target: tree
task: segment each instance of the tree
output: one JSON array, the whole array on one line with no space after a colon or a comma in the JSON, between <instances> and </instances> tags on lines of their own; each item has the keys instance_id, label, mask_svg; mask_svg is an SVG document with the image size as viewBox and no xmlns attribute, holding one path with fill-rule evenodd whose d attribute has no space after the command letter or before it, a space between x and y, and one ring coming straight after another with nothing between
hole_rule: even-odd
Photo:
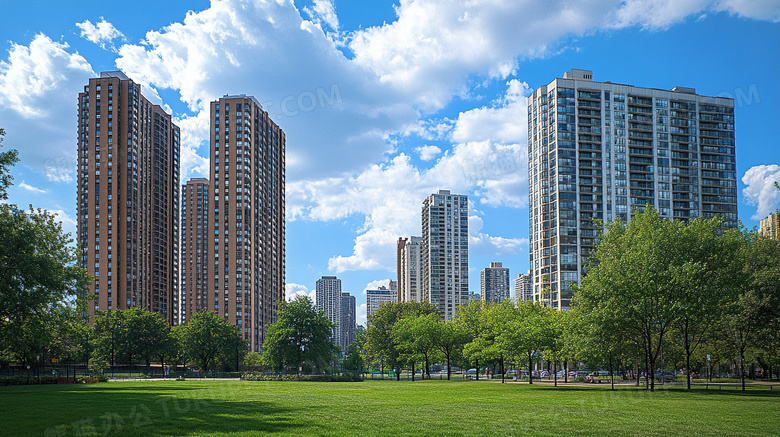
<instances>
[{"instance_id":1,"label":"tree","mask_svg":"<svg viewBox=\"0 0 780 437\"><path fill-rule=\"evenodd\" d=\"M6 152L0 152L0 200L8 200L7 191L7 187L12 184L13 178L9 170L18 160L18 152L15 150L11 150ZM0 147L1 147L6 133L4 129L0 127Z\"/></svg>"},{"instance_id":2,"label":"tree","mask_svg":"<svg viewBox=\"0 0 780 437\"><path fill-rule=\"evenodd\" d=\"M444 356L447 363L447 380L451 379L452 356L462 349L467 339L466 333L463 326L454 321L437 321L434 331L434 345Z\"/></svg>"},{"instance_id":3,"label":"tree","mask_svg":"<svg viewBox=\"0 0 780 437\"><path fill-rule=\"evenodd\" d=\"M755 231L749 232L743 231L744 240L738 256L742 269L738 286L738 297L728 305L725 316L722 320L721 332L726 344L738 355L742 387L745 391L745 356L748 349L759 347L765 339L772 339L780 327L780 266L778 262L780 258L780 242L759 236Z\"/></svg>"},{"instance_id":4,"label":"tree","mask_svg":"<svg viewBox=\"0 0 780 437\"><path fill-rule=\"evenodd\" d=\"M161 353L165 353L166 344L169 340L170 336L170 327L165 319L158 314L141 308L132 308L120 311L124 313L124 328L126 345L129 356L136 356L144 361L146 366L146 371L149 372L151 360L160 356Z\"/></svg>"},{"instance_id":5,"label":"tree","mask_svg":"<svg viewBox=\"0 0 780 437\"><path fill-rule=\"evenodd\" d=\"M480 360L484 360L484 355L482 352L485 347L485 340L481 335L484 329L484 319L482 314L486 305L480 300L470 300L467 305L458 307L457 317L454 321L461 326L465 336L464 340L463 353L466 358L474 360L476 367L476 371L475 378L479 380Z\"/></svg>"},{"instance_id":6,"label":"tree","mask_svg":"<svg viewBox=\"0 0 780 437\"><path fill-rule=\"evenodd\" d=\"M126 355L124 351L126 346L126 330L124 329L125 317L125 313L119 310L109 311L97 311L93 319L91 345L97 355L101 356L107 359L112 367L117 362L118 358Z\"/></svg>"},{"instance_id":7,"label":"tree","mask_svg":"<svg viewBox=\"0 0 780 437\"><path fill-rule=\"evenodd\" d=\"M395 324L405 316L416 316L428 314L438 314L437 308L429 302L409 302L401 303L391 302L381 305L378 311L369 317L365 345L366 352L369 357L386 364L390 368L399 370L403 363L404 359L392 332ZM396 377L400 382L400 371L396 371Z\"/></svg>"},{"instance_id":8,"label":"tree","mask_svg":"<svg viewBox=\"0 0 780 437\"><path fill-rule=\"evenodd\" d=\"M218 363L225 358L225 345L233 342L243 341L241 334L236 326L232 325L213 311L199 311L184 325L179 328L185 356L198 363L199 368L205 372L216 369Z\"/></svg>"},{"instance_id":9,"label":"tree","mask_svg":"<svg viewBox=\"0 0 780 437\"><path fill-rule=\"evenodd\" d=\"M643 213L634 212L630 221L626 224L619 220L605 224L606 232L600 235L600 241L588 267L588 273L582 280L582 286L576 289L575 300L584 307L598 309L602 314L612 316L610 323L616 323L632 338L636 338L644 351L647 374L652 375L664 342L680 315L682 302L686 297L675 275L675 269L693 265L697 260L691 258L689 248L685 246L685 223L661 218L658 212L648 204ZM650 391L654 390L654 378L648 378Z\"/></svg>"},{"instance_id":10,"label":"tree","mask_svg":"<svg viewBox=\"0 0 780 437\"><path fill-rule=\"evenodd\" d=\"M58 315L63 308L75 305L75 296L84 294L90 280L85 270L77 266L75 249L70 245L71 241L68 234L63 233L61 225L52 214L40 209L21 210L14 205L0 204L0 349L15 359L28 364L35 362L52 340L53 331ZM0 195L5 193L2 186Z\"/></svg>"},{"instance_id":11,"label":"tree","mask_svg":"<svg viewBox=\"0 0 780 437\"><path fill-rule=\"evenodd\" d=\"M438 314L428 314L424 315L409 315L404 317L395 324L392 331L392 335L400 351L404 354L410 357L420 357L425 363L425 370L430 380L430 370L432 359L436 351L436 341L437 327L439 316ZM397 370L400 375L400 368Z\"/></svg>"},{"instance_id":12,"label":"tree","mask_svg":"<svg viewBox=\"0 0 780 437\"><path fill-rule=\"evenodd\" d=\"M529 384L533 384L533 374L532 372L533 360L537 353L543 351L547 340L543 328L545 321L543 314L545 309L539 304L534 302L528 301L518 306L517 310L506 325L507 333L504 338L505 348L511 351L518 351L525 359L528 364L528 368Z\"/></svg>"},{"instance_id":13,"label":"tree","mask_svg":"<svg viewBox=\"0 0 780 437\"><path fill-rule=\"evenodd\" d=\"M292 367L297 368L298 372L306 366L317 366L322 370L332 359L335 352L334 346L330 340L333 323L325 317L323 313L315 310L313 303L308 296L299 296L293 301L280 303L277 322L270 326L264 345L263 358L263 364L278 370Z\"/></svg>"}]
</instances>

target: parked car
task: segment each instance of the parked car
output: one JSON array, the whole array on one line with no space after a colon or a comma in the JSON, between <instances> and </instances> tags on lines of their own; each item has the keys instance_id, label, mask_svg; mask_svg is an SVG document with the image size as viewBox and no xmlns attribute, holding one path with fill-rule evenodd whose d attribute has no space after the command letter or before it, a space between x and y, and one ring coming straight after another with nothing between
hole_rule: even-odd
<instances>
[{"instance_id":1,"label":"parked car","mask_svg":"<svg viewBox=\"0 0 780 437\"><path fill-rule=\"evenodd\" d=\"M654 374L654 378L657 380L662 380L668 382L672 382L675 380L675 376L674 372L670 371L665 371L661 372L658 372Z\"/></svg>"},{"instance_id":2,"label":"parked car","mask_svg":"<svg viewBox=\"0 0 780 437\"><path fill-rule=\"evenodd\" d=\"M596 371L589 373L584 377L584 381L588 383L601 383L603 378L609 376L609 372L601 370L602 371ZM608 380L604 380L605 382Z\"/></svg>"},{"instance_id":3,"label":"parked car","mask_svg":"<svg viewBox=\"0 0 780 437\"><path fill-rule=\"evenodd\" d=\"M556 376L559 378L564 378L566 374L566 371L562 370L556 373Z\"/></svg>"}]
</instances>

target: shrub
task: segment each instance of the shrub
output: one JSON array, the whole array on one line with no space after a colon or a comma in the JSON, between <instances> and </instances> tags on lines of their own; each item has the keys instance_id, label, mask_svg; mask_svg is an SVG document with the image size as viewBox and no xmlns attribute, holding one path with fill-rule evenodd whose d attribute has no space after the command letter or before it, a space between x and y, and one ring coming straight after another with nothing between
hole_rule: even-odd
<instances>
[{"instance_id":1,"label":"shrub","mask_svg":"<svg viewBox=\"0 0 780 437\"><path fill-rule=\"evenodd\" d=\"M247 381L291 381L314 382L362 382L363 380L362 376L348 373L338 375L316 374L313 375L309 374L302 375L292 374L262 374L246 373L241 376L241 379Z\"/></svg>"}]
</instances>

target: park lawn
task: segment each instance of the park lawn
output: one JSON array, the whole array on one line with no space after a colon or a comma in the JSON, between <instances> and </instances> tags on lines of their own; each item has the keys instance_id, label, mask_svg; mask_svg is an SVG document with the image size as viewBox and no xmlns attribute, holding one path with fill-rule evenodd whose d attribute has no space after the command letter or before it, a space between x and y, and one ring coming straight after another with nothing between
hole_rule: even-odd
<instances>
[{"instance_id":1,"label":"park lawn","mask_svg":"<svg viewBox=\"0 0 780 437\"><path fill-rule=\"evenodd\" d=\"M25 436L147 435L154 436L256 435L263 433L306 435L562 435L777 435L780 431L780 391L758 390L747 391L660 389L653 393L626 386L611 392L608 386L570 386L555 388L548 385L492 382L434 381L413 382L369 381L357 383L254 382L218 380L214 381L142 381L79 385L12 386L0 388L0 436Z\"/></svg>"}]
</instances>

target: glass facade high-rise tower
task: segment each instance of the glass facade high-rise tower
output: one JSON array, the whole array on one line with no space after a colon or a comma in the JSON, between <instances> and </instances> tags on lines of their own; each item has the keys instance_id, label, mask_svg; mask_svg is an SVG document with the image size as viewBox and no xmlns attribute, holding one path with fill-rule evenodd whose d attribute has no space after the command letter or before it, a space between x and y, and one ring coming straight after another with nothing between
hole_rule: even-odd
<instances>
[{"instance_id":1,"label":"glass facade high-rise tower","mask_svg":"<svg viewBox=\"0 0 780 437\"><path fill-rule=\"evenodd\" d=\"M143 96L140 86L119 71L101 72L99 78L91 78L78 97L78 238L81 264L94 279L91 291L95 295L94 304L87 309L90 316L99 310L117 310L137 307L160 313L171 325L178 319L179 197L180 132L169 114Z\"/></svg>"},{"instance_id":2,"label":"glass facade high-rise tower","mask_svg":"<svg viewBox=\"0 0 780 437\"><path fill-rule=\"evenodd\" d=\"M734 111L734 99L698 95L693 88L674 87L672 91L593 81L591 71L574 69L540 88L528 97L529 238L534 300L559 309L569 309L572 296L571 283L579 283L587 259L594 248L598 228L593 219L629 221L632 208L642 209L649 203L668 219L688 220L698 217L722 216L728 226L737 226L737 213Z\"/></svg>"},{"instance_id":3,"label":"glass facade high-rise tower","mask_svg":"<svg viewBox=\"0 0 780 437\"><path fill-rule=\"evenodd\" d=\"M422 216L422 239L420 251L422 270L422 290L423 300L429 301L437 307L442 320L453 320L458 305L467 305L469 298L468 275L468 196L451 194L449 190L439 190L437 194L432 194L423 201Z\"/></svg>"}]
</instances>

